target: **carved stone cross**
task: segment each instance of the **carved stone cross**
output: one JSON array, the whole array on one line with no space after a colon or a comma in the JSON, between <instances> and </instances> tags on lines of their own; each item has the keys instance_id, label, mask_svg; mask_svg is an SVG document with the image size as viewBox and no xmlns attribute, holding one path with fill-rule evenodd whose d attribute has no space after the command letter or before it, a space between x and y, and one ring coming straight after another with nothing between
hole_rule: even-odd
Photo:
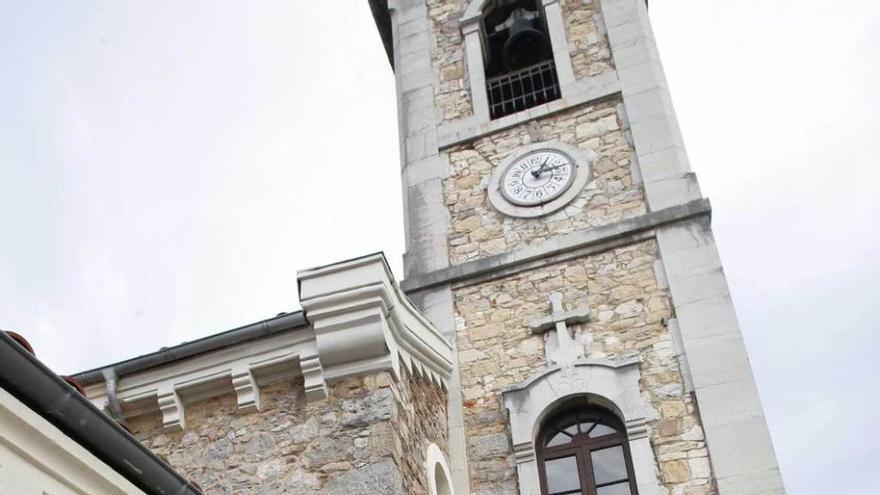
<instances>
[{"instance_id":1,"label":"carved stone cross","mask_svg":"<svg viewBox=\"0 0 880 495\"><path fill-rule=\"evenodd\" d=\"M569 324L587 322L590 310L586 307L565 311L562 302L563 296L559 293L554 293L549 296L551 304L551 314L547 316L530 318L529 325L533 334L542 334L551 331L551 335L545 335L545 346L547 358L550 364L557 364L561 366L567 366L584 357L584 346L572 337L567 326ZM552 334L555 334L555 340Z\"/></svg>"}]
</instances>

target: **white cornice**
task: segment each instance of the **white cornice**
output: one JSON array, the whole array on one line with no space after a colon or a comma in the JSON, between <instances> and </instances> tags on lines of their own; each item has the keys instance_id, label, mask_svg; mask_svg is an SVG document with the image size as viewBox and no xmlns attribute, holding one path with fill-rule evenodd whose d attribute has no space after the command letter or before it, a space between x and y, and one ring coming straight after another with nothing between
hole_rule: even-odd
<instances>
[{"instance_id":1,"label":"white cornice","mask_svg":"<svg viewBox=\"0 0 880 495\"><path fill-rule=\"evenodd\" d=\"M158 410L162 413L163 426L168 430L181 430L185 428L185 408L187 404L234 392L241 412L260 410L260 387L284 378L304 375L307 383L316 370L320 375L320 368L311 371L308 365L317 353L312 328L305 326L285 333L228 347L125 376L119 380L116 394L125 416L132 417ZM100 408L107 408L106 383L100 383L86 388L88 398Z\"/></svg>"},{"instance_id":2,"label":"white cornice","mask_svg":"<svg viewBox=\"0 0 880 495\"><path fill-rule=\"evenodd\" d=\"M378 254L301 272L298 276L303 307L311 324L175 361L120 377L116 393L124 415L130 417L156 411L161 411L164 429L181 430L185 428L185 409L187 404L230 393L236 393L239 410L245 413L259 410L261 387L281 379L302 375L308 400L327 398L327 383L348 377L383 370L393 371L398 377L401 361L413 373L424 376L443 388L452 370L452 348L442 335L409 302L395 282L383 255ZM99 383L86 388L89 399L99 407L106 409L108 401L106 383Z\"/></svg>"},{"instance_id":3,"label":"white cornice","mask_svg":"<svg viewBox=\"0 0 880 495\"><path fill-rule=\"evenodd\" d=\"M398 374L401 361L413 372L426 377L445 387L453 366L452 346L441 334L406 298L394 280L383 254L375 254L353 260L298 273L301 304L314 329L318 350L328 381L336 380L367 371L386 369Z\"/></svg>"}]
</instances>

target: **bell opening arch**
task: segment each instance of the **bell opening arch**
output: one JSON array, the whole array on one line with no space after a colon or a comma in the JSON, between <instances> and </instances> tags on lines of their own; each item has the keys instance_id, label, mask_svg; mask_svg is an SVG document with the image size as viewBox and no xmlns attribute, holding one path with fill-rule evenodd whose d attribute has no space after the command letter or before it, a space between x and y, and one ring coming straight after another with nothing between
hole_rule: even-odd
<instances>
[{"instance_id":1,"label":"bell opening arch","mask_svg":"<svg viewBox=\"0 0 880 495\"><path fill-rule=\"evenodd\" d=\"M496 0L471 0L459 23L464 37L466 63L472 98L474 116L481 122L501 118L566 96L567 88L574 82L574 78L559 0L517 0L513 2L500 2Z\"/></svg>"}]
</instances>

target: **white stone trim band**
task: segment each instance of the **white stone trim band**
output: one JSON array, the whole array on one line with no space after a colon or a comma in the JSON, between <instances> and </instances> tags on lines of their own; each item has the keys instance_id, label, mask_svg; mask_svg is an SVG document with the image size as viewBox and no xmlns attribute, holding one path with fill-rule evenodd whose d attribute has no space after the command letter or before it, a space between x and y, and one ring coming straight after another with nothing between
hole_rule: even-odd
<instances>
[{"instance_id":1,"label":"white stone trim band","mask_svg":"<svg viewBox=\"0 0 880 495\"><path fill-rule=\"evenodd\" d=\"M506 275L561 261L553 258L561 255L582 256L596 250L605 249L617 242L632 241L633 237L664 225L674 224L697 217L710 216L711 208L708 199L699 199L686 204L648 213L637 217L623 220L603 226L566 234L547 241L508 252L458 264L439 270L411 277L401 282L401 288L409 294L437 286L490 276Z\"/></svg>"}]
</instances>

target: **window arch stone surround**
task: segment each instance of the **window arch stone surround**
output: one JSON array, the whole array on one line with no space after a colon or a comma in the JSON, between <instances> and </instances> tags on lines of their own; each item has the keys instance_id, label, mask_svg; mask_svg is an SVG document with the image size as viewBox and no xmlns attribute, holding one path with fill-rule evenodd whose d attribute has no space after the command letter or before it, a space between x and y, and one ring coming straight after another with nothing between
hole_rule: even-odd
<instances>
[{"instance_id":1,"label":"window arch stone surround","mask_svg":"<svg viewBox=\"0 0 880 495\"><path fill-rule=\"evenodd\" d=\"M465 57L474 115L479 123L490 122L488 99L486 92L486 79L484 65L485 48L484 43L485 35L482 31L482 18L485 7L492 0L471 0L460 20L460 26L464 39ZM546 22L562 99L570 94L572 85L575 81L567 40L561 6L559 0L539 0Z\"/></svg>"},{"instance_id":2,"label":"window arch stone surround","mask_svg":"<svg viewBox=\"0 0 880 495\"><path fill-rule=\"evenodd\" d=\"M427 447L425 459L425 466L427 474L428 484L428 495L454 495L454 491L449 467L444 454L437 444L432 443Z\"/></svg>"},{"instance_id":3,"label":"window arch stone surround","mask_svg":"<svg viewBox=\"0 0 880 495\"><path fill-rule=\"evenodd\" d=\"M560 405L578 397L585 397L591 402L615 413L623 422L626 429L636 483L640 495L658 495L666 494L659 481L655 456L648 437L646 410L639 389L640 372L638 366L639 360L635 358L615 362L605 359L588 359L578 361L571 366L545 368L522 383L506 388L502 393L505 406L509 414L509 422L521 495L541 495L535 448L535 442L542 424L547 417L557 411Z\"/></svg>"}]
</instances>

